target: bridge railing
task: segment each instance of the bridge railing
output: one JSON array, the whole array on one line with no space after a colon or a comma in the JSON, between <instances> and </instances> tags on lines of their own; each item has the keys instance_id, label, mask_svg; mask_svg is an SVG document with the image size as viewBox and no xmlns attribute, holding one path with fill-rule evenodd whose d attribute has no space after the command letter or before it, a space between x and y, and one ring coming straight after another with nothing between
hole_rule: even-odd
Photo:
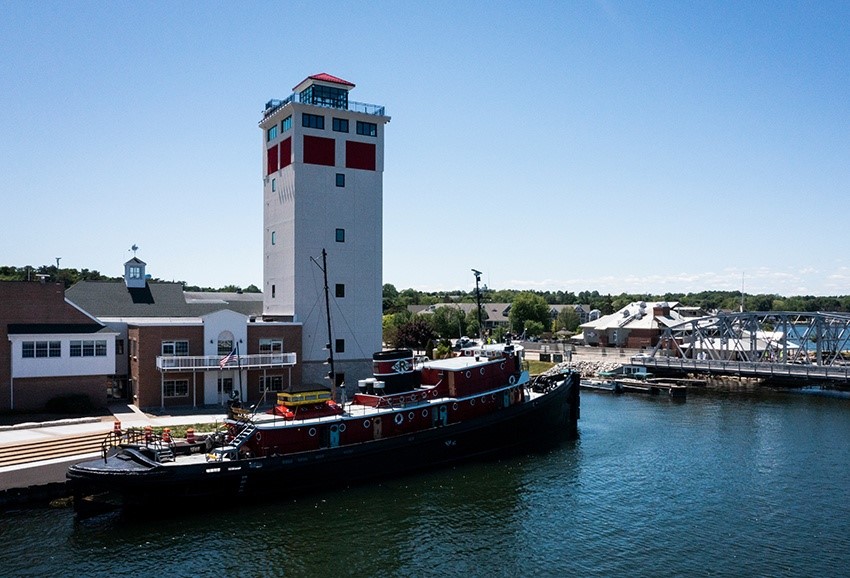
<instances>
[{"instance_id":1,"label":"bridge railing","mask_svg":"<svg viewBox=\"0 0 850 578\"><path fill-rule=\"evenodd\" d=\"M671 369L684 372L707 373L716 373L770 377L814 378L840 380L850 380L850 366L842 365L823 366L808 364L795 364L725 360L698 360L675 357L654 357L639 355L631 358L631 364L647 367Z\"/></svg>"}]
</instances>

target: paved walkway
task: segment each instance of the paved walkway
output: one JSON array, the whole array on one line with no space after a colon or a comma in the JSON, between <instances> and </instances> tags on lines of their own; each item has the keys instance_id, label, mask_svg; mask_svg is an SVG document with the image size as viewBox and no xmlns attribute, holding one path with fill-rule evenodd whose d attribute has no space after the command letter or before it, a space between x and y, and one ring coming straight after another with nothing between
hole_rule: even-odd
<instances>
[{"instance_id":1,"label":"paved walkway","mask_svg":"<svg viewBox=\"0 0 850 578\"><path fill-rule=\"evenodd\" d=\"M93 417L69 419L46 422L30 422L7 426L0 426L0 445L5 446L34 443L100 432L105 434L113 429L115 420L121 421L121 428L152 426L168 426L222 422L227 415L222 407L198 408L161 415L145 413L134 406L126 404L114 404L109 407L111 415L103 417ZM11 466L0 467L0 491L64 482L66 468L72 464L99 456L99 452L70 457L59 458Z\"/></svg>"}]
</instances>

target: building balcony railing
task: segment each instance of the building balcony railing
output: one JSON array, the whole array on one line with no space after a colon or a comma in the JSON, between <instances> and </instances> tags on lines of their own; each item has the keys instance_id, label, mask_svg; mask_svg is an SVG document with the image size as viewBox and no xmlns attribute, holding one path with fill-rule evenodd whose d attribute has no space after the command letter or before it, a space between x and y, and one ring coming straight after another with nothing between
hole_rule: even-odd
<instances>
[{"instance_id":1,"label":"building balcony railing","mask_svg":"<svg viewBox=\"0 0 850 578\"><path fill-rule=\"evenodd\" d=\"M248 370L288 367L296 365L296 353L278 353L276 354L264 354L220 356L157 356L156 361L157 369L163 372L172 371L204 371L241 369Z\"/></svg>"},{"instance_id":2,"label":"building balcony railing","mask_svg":"<svg viewBox=\"0 0 850 578\"><path fill-rule=\"evenodd\" d=\"M339 110L345 110L379 116L385 116L385 107L381 105L349 101L343 106L329 102L322 102L314 98L305 104ZM267 118L280 108L292 102L302 103L301 96L295 92L283 100L273 99L267 102L263 114L263 119Z\"/></svg>"}]
</instances>

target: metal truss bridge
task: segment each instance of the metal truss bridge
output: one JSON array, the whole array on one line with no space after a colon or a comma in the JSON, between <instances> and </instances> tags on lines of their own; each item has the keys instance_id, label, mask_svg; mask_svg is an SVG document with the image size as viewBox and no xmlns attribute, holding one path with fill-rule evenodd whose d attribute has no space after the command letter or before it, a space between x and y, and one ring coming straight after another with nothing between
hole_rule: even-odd
<instances>
[{"instance_id":1,"label":"metal truss bridge","mask_svg":"<svg viewBox=\"0 0 850 578\"><path fill-rule=\"evenodd\" d=\"M850 381L850 314L841 313L769 311L764 312L722 313L704 317L697 317L665 329L655 347L646 354L632 357L630 363L658 369L699 373L722 374L764 378Z\"/></svg>"}]
</instances>

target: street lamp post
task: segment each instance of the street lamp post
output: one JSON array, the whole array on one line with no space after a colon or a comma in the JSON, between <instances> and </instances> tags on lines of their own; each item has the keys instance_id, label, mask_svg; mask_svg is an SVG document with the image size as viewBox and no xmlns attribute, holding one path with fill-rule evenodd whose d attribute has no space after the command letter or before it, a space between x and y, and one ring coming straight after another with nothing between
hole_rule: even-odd
<instances>
[{"instance_id":1,"label":"street lamp post","mask_svg":"<svg viewBox=\"0 0 850 578\"><path fill-rule=\"evenodd\" d=\"M483 344L482 324L481 313L481 309L480 294L479 285L480 277L482 273L476 269L472 269L476 282L476 301L477 309L478 331L479 343Z\"/></svg>"}]
</instances>

